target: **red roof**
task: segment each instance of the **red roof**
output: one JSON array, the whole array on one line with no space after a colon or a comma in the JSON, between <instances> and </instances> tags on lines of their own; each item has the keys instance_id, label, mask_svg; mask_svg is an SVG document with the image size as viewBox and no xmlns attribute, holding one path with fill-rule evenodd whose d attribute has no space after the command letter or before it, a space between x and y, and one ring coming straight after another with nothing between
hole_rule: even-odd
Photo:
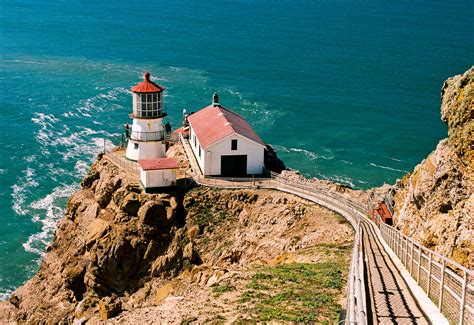
<instances>
[{"instance_id":1,"label":"red roof","mask_svg":"<svg viewBox=\"0 0 474 325\"><path fill-rule=\"evenodd\" d=\"M211 105L189 116L188 120L198 139L201 145L204 149L230 135L236 133L253 141L265 146L265 144L259 136L255 132L243 117L229 110L218 104L215 105L217 106Z\"/></svg>"},{"instance_id":2,"label":"red roof","mask_svg":"<svg viewBox=\"0 0 474 325\"><path fill-rule=\"evenodd\" d=\"M143 170L158 170L171 169L175 169L179 168L177 163L175 159L173 158L157 158L153 159L143 159L138 161L138 163Z\"/></svg>"},{"instance_id":3,"label":"red roof","mask_svg":"<svg viewBox=\"0 0 474 325\"><path fill-rule=\"evenodd\" d=\"M147 72L144 75L144 81L139 84L138 84L131 88L131 92L132 91L136 93L156 93L161 92L165 89L163 87L155 83L150 80L150 74L151 73Z\"/></svg>"}]
</instances>

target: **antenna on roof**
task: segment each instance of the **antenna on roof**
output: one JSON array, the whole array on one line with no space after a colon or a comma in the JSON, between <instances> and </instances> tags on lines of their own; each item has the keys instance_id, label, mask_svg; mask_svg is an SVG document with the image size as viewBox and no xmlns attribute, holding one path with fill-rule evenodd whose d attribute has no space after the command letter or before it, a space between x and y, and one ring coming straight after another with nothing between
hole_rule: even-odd
<instances>
[{"instance_id":1,"label":"antenna on roof","mask_svg":"<svg viewBox=\"0 0 474 325\"><path fill-rule=\"evenodd\" d=\"M212 100L212 105L215 107L220 106L219 101L219 97L217 92L216 91L213 95Z\"/></svg>"}]
</instances>

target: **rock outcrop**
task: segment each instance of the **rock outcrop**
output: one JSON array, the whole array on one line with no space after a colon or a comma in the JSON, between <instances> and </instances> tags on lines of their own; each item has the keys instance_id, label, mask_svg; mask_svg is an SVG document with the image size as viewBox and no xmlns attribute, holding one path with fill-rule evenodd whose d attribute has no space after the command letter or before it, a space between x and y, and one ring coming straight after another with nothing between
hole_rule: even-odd
<instances>
[{"instance_id":1,"label":"rock outcrop","mask_svg":"<svg viewBox=\"0 0 474 325\"><path fill-rule=\"evenodd\" d=\"M344 247L342 272L346 272L349 261L352 233L351 227L333 213L301 199L278 192L265 190L216 190L199 187L188 192L145 194L138 185L136 176L122 170L105 156L100 156L82 182L82 189L70 198L63 218L58 224L53 241L47 249L38 273L24 285L15 291L8 302L0 302L0 323L95 323L116 317L122 321L134 323L150 319L150 313L164 321L181 322L188 313L196 312L196 319L200 319L199 310L213 295L213 286L236 272L248 277L247 268L251 265L267 264L277 258L279 263L298 260L298 253L322 243L324 251L333 245ZM163 313L162 309L170 295L188 290L191 282L200 293L198 298L192 292L180 300L190 302L187 310L176 309L170 314ZM135 314L136 308L147 311L148 315ZM344 292L342 287L334 295L340 298ZM331 258L325 252L320 258ZM292 251L291 260L285 254Z\"/></svg>"},{"instance_id":2,"label":"rock outcrop","mask_svg":"<svg viewBox=\"0 0 474 325\"><path fill-rule=\"evenodd\" d=\"M444 83L441 93L442 100L441 109L442 120L448 125L448 138L440 141L436 149L414 169L413 173L406 175L395 187L395 225L407 235L419 241L424 245L445 255L465 266L474 268L474 232L473 228L474 214L474 66L463 74L450 78Z\"/></svg>"}]
</instances>

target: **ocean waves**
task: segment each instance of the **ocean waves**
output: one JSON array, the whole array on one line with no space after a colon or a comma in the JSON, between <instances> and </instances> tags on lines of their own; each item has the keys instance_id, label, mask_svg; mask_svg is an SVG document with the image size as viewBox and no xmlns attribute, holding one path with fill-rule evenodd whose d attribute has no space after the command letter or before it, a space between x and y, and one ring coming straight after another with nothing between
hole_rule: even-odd
<instances>
[{"instance_id":1,"label":"ocean waves","mask_svg":"<svg viewBox=\"0 0 474 325\"><path fill-rule=\"evenodd\" d=\"M29 205L33 214L32 219L35 222L41 222L41 232L30 235L26 243L23 244L25 251L37 254L37 255L42 256L45 248L50 241L55 230L57 221L63 216L63 206L68 197L80 188L76 183L71 185L66 185L54 188L51 193L40 199L33 202Z\"/></svg>"}]
</instances>

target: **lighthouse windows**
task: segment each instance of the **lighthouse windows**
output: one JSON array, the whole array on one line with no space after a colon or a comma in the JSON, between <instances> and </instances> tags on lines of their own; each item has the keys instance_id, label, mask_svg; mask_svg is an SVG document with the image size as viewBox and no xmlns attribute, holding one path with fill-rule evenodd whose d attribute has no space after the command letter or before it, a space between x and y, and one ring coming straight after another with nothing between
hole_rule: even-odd
<instances>
[{"instance_id":1,"label":"lighthouse windows","mask_svg":"<svg viewBox=\"0 0 474 325\"><path fill-rule=\"evenodd\" d=\"M152 94L135 94L134 98L135 100L133 107L133 112L136 117L156 117L162 114L161 109L161 94L157 93Z\"/></svg>"}]
</instances>

